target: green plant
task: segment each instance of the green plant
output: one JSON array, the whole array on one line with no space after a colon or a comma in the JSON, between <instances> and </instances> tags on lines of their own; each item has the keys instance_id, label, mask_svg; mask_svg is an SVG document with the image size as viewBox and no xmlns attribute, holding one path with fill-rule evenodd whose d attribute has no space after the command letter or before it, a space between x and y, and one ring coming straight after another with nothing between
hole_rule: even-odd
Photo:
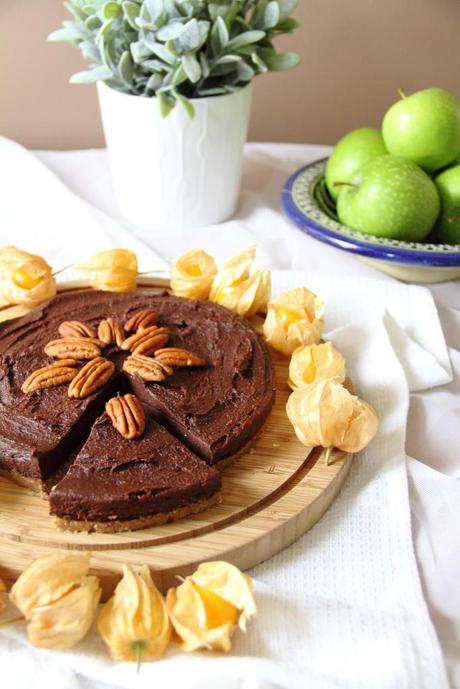
<instances>
[{"instance_id":1,"label":"green plant","mask_svg":"<svg viewBox=\"0 0 460 689\"><path fill-rule=\"evenodd\" d=\"M75 74L70 81L74 83L89 83L101 80L114 89L127 93L145 97L157 96L162 114L167 116L178 100L191 118L195 115L190 99L232 93L247 84L255 75L269 71L282 71L296 66L301 59L294 53L277 53L272 42L277 35L292 32L299 24L290 16L296 7L298 0L146 0L70 0L64 4L72 15L74 20L63 22L63 28L49 35L48 40L68 42L79 47L85 58L92 60L90 70Z\"/></svg>"}]
</instances>

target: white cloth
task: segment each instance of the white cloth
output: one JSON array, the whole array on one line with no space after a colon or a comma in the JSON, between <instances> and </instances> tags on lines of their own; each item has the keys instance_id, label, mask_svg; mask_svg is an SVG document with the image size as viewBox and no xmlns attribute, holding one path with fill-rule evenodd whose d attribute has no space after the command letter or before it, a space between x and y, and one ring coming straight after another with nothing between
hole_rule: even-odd
<instances>
[{"instance_id":1,"label":"white cloth","mask_svg":"<svg viewBox=\"0 0 460 689\"><path fill-rule=\"evenodd\" d=\"M37 652L25 645L22 628L3 629L0 644L1 667L14 673L15 687L40 686L46 668L46 686L60 689L147 686L147 682L185 687L225 686L231 687L392 688L444 689L448 684L438 642L425 606L412 547L404 449L409 383L415 400L426 401L433 422L431 398L447 413L436 420L446 428L452 423L451 448L458 439L458 379L453 380L440 322L428 289L408 287L380 275L350 257L305 237L280 215L279 192L287 176L298 166L327 153L325 147L248 145L241 203L234 221L178 237L151 236L117 218L104 152L43 153L38 156L58 174L64 185L21 148L4 140L0 141L0 236L2 240L45 255L56 270L107 246L127 246L137 251L142 270L165 267L165 261L193 246L201 246L221 260L256 241L259 265L292 270L274 273L274 290L305 284L327 299L327 334L344 353L359 392L378 408L383 421L376 441L355 461L344 489L323 519L292 547L254 569L261 613L246 637L238 636L231 659L188 657L170 651L166 660L144 666L138 679L132 666L111 662L94 634L72 652L62 654ZM458 629L454 628L443 587L458 583L459 566L449 549L449 526L457 528L454 498L444 510L453 479L442 476L436 496L427 497L434 477L413 470L421 464L411 460L410 469L416 543L425 591L441 639L453 687L458 686ZM426 408L411 405L408 452L419 459L413 442L420 436L421 461L458 476L458 466L443 453L444 463L433 465L437 447L433 435L426 433ZM456 370L459 341L456 291L440 285L435 291L445 308L441 313ZM91 205L81 204L68 188Z\"/></svg>"}]
</instances>

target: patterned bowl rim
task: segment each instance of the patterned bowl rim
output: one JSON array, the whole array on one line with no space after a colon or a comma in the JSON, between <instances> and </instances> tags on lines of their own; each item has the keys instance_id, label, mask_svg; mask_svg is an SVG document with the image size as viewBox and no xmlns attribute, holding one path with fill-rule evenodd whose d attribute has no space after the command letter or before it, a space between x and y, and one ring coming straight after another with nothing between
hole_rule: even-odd
<instances>
[{"instance_id":1,"label":"patterned bowl rim","mask_svg":"<svg viewBox=\"0 0 460 689\"><path fill-rule=\"evenodd\" d=\"M338 248L363 256L392 262L439 267L460 267L460 250L456 245L416 243L377 237L358 232L343 225L322 211L314 197L313 190L324 173L327 157L301 167L288 180L283 189L281 199L284 212L296 225L301 230L321 241Z\"/></svg>"}]
</instances>

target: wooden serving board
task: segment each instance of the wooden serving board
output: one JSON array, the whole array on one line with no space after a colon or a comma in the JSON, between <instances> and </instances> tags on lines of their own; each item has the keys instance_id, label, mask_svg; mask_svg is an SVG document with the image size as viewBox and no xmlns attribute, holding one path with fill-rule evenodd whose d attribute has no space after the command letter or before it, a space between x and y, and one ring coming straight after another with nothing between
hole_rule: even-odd
<instances>
[{"instance_id":1,"label":"wooden serving board","mask_svg":"<svg viewBox=\"0 0 460 689\"><path fill-rule=\"evenodd\" d=\"M176 575L187 576L204 560L224 559L246 569L270 557L295 541L318 521L335 498L348 472L351 457L335 450L327 467L324 461L325 451L320 447L310 451L299 442L286 415L285 408L290 391L287 385L288 360L274 352L277 391L275 406L264 428L249 448L223 471L223 502L207 511L173 523L137 531L115 534L92 534L60 532L48 514L48 501L0 476L0 578L11 584L32 559L54 549L86 550L92 553L92 571L101 578L105 597L111 592L118 579L122 564L148 564L157 584L164 591L177 581Z\"/></svg>"}]
</instances>

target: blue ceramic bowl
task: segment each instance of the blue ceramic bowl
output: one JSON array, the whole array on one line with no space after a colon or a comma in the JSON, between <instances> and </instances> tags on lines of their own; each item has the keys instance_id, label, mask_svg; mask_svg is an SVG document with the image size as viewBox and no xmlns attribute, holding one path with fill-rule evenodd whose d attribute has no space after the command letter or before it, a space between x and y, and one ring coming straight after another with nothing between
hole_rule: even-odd
<instances>
[{"instance_id":1,"label":"blue ceramic bowl","mask_svg":"<svg viewBox=\"0 0 460 689\"><path fill-rule=\"evenodd\" d=\"M324 172L327 159L322 159L300 169L289 178L282 192L282 205L287 216L303 231L320 241L353 254L362 261L381 271L404 281L431 283L455 279L460 277L460 246L424 243L415 243L376 237L358 232L341 224L336 216L335 205L330 196L325 185Z\"/></svg>"}]
</instances>

